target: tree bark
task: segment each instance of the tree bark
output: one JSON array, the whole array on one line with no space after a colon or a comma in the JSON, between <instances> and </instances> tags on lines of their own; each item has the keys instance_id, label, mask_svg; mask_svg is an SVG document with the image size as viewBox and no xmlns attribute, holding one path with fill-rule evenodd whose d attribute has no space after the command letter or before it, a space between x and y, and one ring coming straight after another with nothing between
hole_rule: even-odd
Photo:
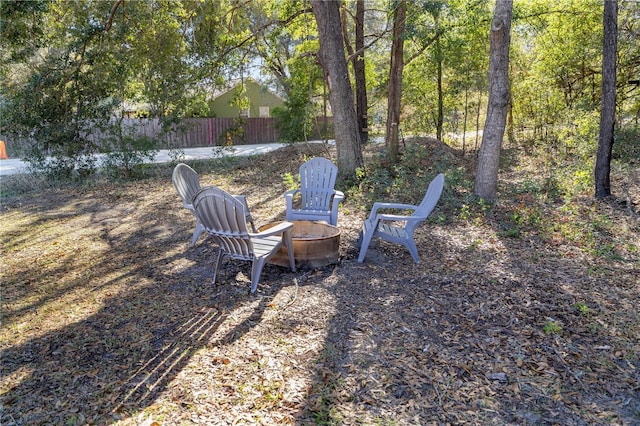
<instances>
[{"instance_id":1,"label":"tree bark","mask_svg":"<svg viewBox=\"0 0 640 426\"><path fill-rule=\"evenodd\" d=\"M497 180L502 142L504 135L510 95L508 72L509 65L510 32L513 4L512 0L497 0L491 25L490 40L490 57L488 78L489 82L489 95L486 120L478 160L478 166L474 189L475 196L491 201L495 199L497 191Z\"/></svg>"},{"instance_id":2,"label":"tree bark","mask_svg":"<svg viewBox=\"0 0 640 426\"><path fill-rule=\"evenodd\" d=\"M438 100L436 126L436 137L439 141L443 141L444 108L443 79L443 58L440 38L439 35L435 42L436 51L437 81L437 96ZM437 14L434 18L436 30L437 32L439 24Z\"/></svg>"},{"instance_id":3,"label":"tree bark","mask_svg":"<svg viewBox=\"0 0 640 426\"><path fill-rule=\"evenodd\" d=\"M357 118L354 103L353 91L350 82L342 35L342 25L340 15L340 2L329 0L311 0L312 9L318 28L320 46L318 58L329 87L329 100L331 105L333 118L339 174L344 177L355 178L357 169L363 166L363 162L360 138L357 125Z\"/></svg>"},{"instance_id":4,"label":"tree bark","mask_svg":"<svg viewBox=\"0 0 640 426\"><path fill-rule=\"evenodd\" d=\"M353 67L355 83L355 96L356 100L355 105L361 144L366 144L368 140L368 101L366 87L366 80L364 56L365 47L364 42L364 17L365 5L364 0L356 0L356 11L354 16L355 40L354 45L351 45L347 28L347 20L348 12L343 12L343 38L347 52Z\"/></svg>"},{"instance_id":5,"label":"tree bark","mask_svg":"<svg viewBox=\"0 0 640 426\"><path fill-rule=\"evenodd\" d=\"M368 102L366 86L365 60L364 55L365 46L364 43L364 18L365 4L364 0L357 0L356 5L355 36L355 48L358 53L353 62L356 90L356 112L358 119L358 128L361 140L361 144L366 144L368 141Z\"/></svg>"},{"instance_id":6,"label":"tree bark","mask_svg":"<svg viewBox=\"0 0 640 426\"><path fill-rule=\"evenodd\" d=\"M612 148L614 141L615 113L616 103L616 70L617 48L617 0L604 0L603 28L604 30L603 45L602 70L602 92L599 135L594 177L595 183L595 197L601 199L611 195L610 180L610 167Z\"/></svg>"},{"instance_id":7,"label":"tree bark","mask_svg":"<svg viewBox=\"0 0 640 426\"><path fill-rule=\"evenodd\" d=\"M404 63L403 58L403 53L404 33L406 14L406 0L399 0L396 6L394 14L393 40L391 54L388 101L388 106L386 128L386 136L385 141L387 153L387 159L389 163L394 164L398 162L399 144L399 127L401 107L402 83L402 76Z\"/></svg>"},{"instance_id":8,"label":"tree bark","mask_svg":"<svg viewBox=\"0 0 640 426\"><path fill-rule=\"evenodd\" d=\"M464 156L466 152L466 134L467 130L468 112L469 111L468 104L468 93L469 91L467 87L465 87L465 91L464 112L463 126L462 141L462 155Z\"/></svg>"},{"instance_id":9,"label":"tree bark","mask_svg":"<svg viewBox=\"0 0 640 426\"><path fill-rule=\"evenodd\" d=\"M475 139L474 150L478 151L478 141L480 132L479 128L480 120L480 116L482 97L482 91L478 91L478 102L476 110L475 131Z\"/></svg>"}]
</instances>

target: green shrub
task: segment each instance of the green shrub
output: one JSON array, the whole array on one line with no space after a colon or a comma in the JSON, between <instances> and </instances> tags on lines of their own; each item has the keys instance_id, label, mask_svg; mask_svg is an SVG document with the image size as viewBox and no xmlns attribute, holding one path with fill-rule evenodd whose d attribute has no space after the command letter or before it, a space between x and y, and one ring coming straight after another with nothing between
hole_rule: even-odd
<instances>
[{"instance_id":1,"label":"green shrub","mask_svg":"<svg viewBox=\"0 0 640 426\"><path fill-rule=\"evenodd\" d=\"M625 163L636 163L640 161L640 126L636 124L618 128L616 128L614 143L612 149L612 159L618 160Z\"/></svg>"},{"instance_id":2,"label":"green shrub","mask_svg":"<svg viewBox=\"0 0 640 426\"><path fill-rule=\"evenodd\" d=\"M120 177L129 178L136 177L142 169L142 165L146 162L151 162L157 153L157 141L147 136L140 136L136 137L130 134L126 134L119 137L113 136L105 141L110 144L110 150L106 154L104 158L103 165L105 172L112 177Z\"/></svg>"}]
</instances>

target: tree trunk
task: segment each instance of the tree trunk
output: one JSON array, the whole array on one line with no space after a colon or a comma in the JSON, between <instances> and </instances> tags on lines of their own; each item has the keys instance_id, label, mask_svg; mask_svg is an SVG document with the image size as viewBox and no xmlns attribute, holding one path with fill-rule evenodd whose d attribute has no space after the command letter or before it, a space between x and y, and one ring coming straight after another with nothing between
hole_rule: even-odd
<instances>
[{"instance_id":1,"label":"tree trunk","mask_svg":"<svg viewBox=\"0 0 640 426\"><path fill-rule=\"evenodd\" d=\"M364 18L365 4L364 0L357 0L356 5L355 38L355 48L358 53L354 59L353 63L356 88L356 112L358 120L358 128L362 144L368 143L368 101L366 87L366 80L364 50Z\"/></svg>"},{"instance_id":2,"label":"tree trunk","mask_svg":"<svg viewBox=\"0 0 640 426\"><path fill-rule=\"evenodd\" d=\"M365 7L364 0L357 0L354 20L355 34L355 48L350 42L348 31L347 12L344 12L342 16L343 21L343 37L345 46L353 67L355 83L355 91L356 101L355 105L361 144L366 144L368 140L368 103L366 87L366 81L364 55L365 46L364 43L364 15Z\"/></svg>"},{"instance_id":3,"label":"tree trunk","mask_svg":"<svg viewBox=\"0 0 640 426\"><path fill-rule=\"evenodd\" d=\"M478 104L476 110L476 114L475 139L474 150L477 151L478 149L479 130L480 116L481 109L482 95L482 91L479 91L478 94L479 95L478 100Z\"/></svg>"},{"instance_id":4,"label":"tree trunk","mask_svg":"<svg viewBox=\"0 0 640 426\"><path fill-rule=\"evenodd\" d=\"M393 44L392 42L388 99L388 106L386 128L386 137L385 141L387 152L387 159L389 163L394 164L398 162L399 144L399 126L401 106L403 62L403 51L405 19L406 15L406 0L399 0L394 11Z\"/></svg>"},{"instance_id":5,"label":"tree trunk","mask_svg":"<svg viewBox=\"0 0 640 426\"><path fill-rule=\"evenodd\" d=\"M462 154L464 157L466 150L466 138L467 126L468 110L469 112L468 103L468 91L469 93L468 87L465 87L465 91L464 112L463 126L462 141Z\"/></svg>"},{"instance_id":6,"label":"tree trunk","mask_svg":"<svg viewBox=\"0 0 640 426\"><path fill-rule=\"evenodd\" d=\"M603 27L604 31L603 44L602 73L602 93L599 135L594 177L595 181L595 197L601 199L611 195L610 180L610 165L612 149L614 138L616 95L616 69L617 47L617 0L605 0L604 4Z\"/></svg>"},{"instance_id":7,"label":"tree trunk","mask_svg":"<svg viewBox=\"0 0 640 426\"><path fill-rule=\"evenodd\" d=\"M507 139L510 145L510 146L514 146L516 142L515 135L513 112L513 103L509 101L508 108L506 127Z\"/></svg>"},{"instance_id":8,"label":"tree trunk","mask_svg":"<svg viewBox=\"0 0 640 426\"><path fill-rule=\"evenodd\" d=\"M442 66L443 62L440 38L439 35L435 43L436 43L437 79L437 95L438 101L437 110L436 133L436 137L439 141L443 141L444 105L443 107L444 100L442 80L443 80L443 71ZM435 16L435 20L436 32L438 29L438 20Z\"/></svg>"},{"instance_id":9,"label":"tree trunk","mask_svg":"<svg viewBox=\"0 0 640 426\"><path fill-rule=\"evenodd\" d=\"M510 32L513 4L512 0L497 0L491 25L490 40L490 57L488 78L489 82L489 95L486 120L478 160L477 172L474 189L475 195L485 200L494 200L496 196L498 172L502 142L504 136L508 106L510 100L508 70L509 65Z\"/></svg>"},{"instance_id":10,"label":"tree trunk","mask_svg":"<svg viewBox=\"0 0 640 426\"><path fill-rule=\"evenodd\" d=\"M311 0L312 9L317 23L320 46L318 58L329 86L329 101L332 109L339 173L342 177L355 178L357 169L363 166L363 161L359 133L357 127L357 119L354 104L354 98L349 76L342 36L342 26L340 16L340 2L329 0Z\"/></svg>"}]
</instances>

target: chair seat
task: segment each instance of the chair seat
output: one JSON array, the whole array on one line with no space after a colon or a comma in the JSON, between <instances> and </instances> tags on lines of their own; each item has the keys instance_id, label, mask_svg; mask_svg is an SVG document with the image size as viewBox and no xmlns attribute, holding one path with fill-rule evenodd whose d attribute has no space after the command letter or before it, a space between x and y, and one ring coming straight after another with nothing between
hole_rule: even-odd
<instances>
[{"instance_id":1,"label":"chair seat","mask_svg":"<svg viewBox=\"0 0 640 426\"><path fill-rule=\"evenodd\" d=\"M391 225L382 221L378 221L377 229L372 229L376 221L368 219L364 221L363 225L362 234L365 235L369 234L373 237L377 237L390 242L397 242L397 240L404 240L409 237L407 232L401 227Z\"/></svg>"},{"instance_id":2,"label":"chair seat","mask_svg":"<svg viewBox=\"0 0 640 426\"><path fill-rule=\"evenodd\" d=\"M407 238L408 235L406 231L402 228L390 225L382 222L378 226L377 233L382 234L386 234L394 238L403 238L401 239Z\"/></svg>"},{"instance_id":3,"label":"chair seat","mask_svg":"<svg viewBox=\"0 0 640 426\"><path fill-rule=\"evenodd\" d=\"M331 213L322 210L308 209L293 209L287 213L287 220L293 221L294 220L322 221L331 222Z\"/></svg>"},{"instance_id":4,"label":"chair seat","mask_svg":"<svg viewBox=\"0 0 640 426\"><path fill-rule=\"evenodd\" d=\"M331 214L330 213L324 210L314 209L294 209L293 211L297 213L299 215L321 215L328 216Z\"/></svg>"},{"instance_id":5,"label":"chair seat","mask_svg":"<svg viewBox=\"0 0 640 426\"><path fill-rule=\"evenodd\" d=\"M265 237L256 237L252 238L253 247L255 258L261 258L267 256L274 253L274 251L282 245L282 238L279 236L269 236Z\"/></svg>"}]
</instances>

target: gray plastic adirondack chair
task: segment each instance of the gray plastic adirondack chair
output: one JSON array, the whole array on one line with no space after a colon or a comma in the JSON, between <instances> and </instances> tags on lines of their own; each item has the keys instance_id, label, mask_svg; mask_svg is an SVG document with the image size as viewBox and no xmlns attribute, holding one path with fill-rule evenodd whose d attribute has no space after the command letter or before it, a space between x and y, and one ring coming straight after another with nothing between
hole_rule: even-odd
<instances>
[{"instance_id":1,"label":"gray plastic adirondack chair","mask_svg":"<svg viewBox=\"0 0 640 426\"><path fill-rule=\"evenodd\" d=\"M243 203L234 196L216 187L207 187L200 190L194 197L193 204L195 214L210 236L219 246L219 251L214 270L213 281L214 284L222 262L225 257L252 262L251 281L251 294L256 291L261 273L265 263L283 247L287 249L291 270L295 272L295 264L291 232L293 224L289 222L283 222L262 232L254 233L248 231Z\"/></svg>"},{"instance_id":2,"label":"gray plastic adirondack chair","mask_svg":"<svg viewBox=\"0 0 640 426\"><path fill-rule=\"evenodd\" d=\"M286 220L326 221L331 225L336 226L338 217L338 205L344 198L343 192L334 189L338 168L326 158L316 157L304 163L299 169L300 183L300 189L287 191L284 195L286 203ZM296 202L299 194L300 204L294 208L294 197Z\"/></svg>"},{"instance_id":3,"label":"gray plastic adirondack chair","mask_svg":"<svg viewBox=\"0 0 640 426\"><path fill-rule=\"evenodd\" d=\"M174 168L172 176L172 181L178 193L183 201L183 207L191 211L195 214L192 204L193 197L201 188L199 176L195 170L185 164L181 163ZM251 225L254 232L256 231L252 217L247 202L246 197L242 195L235 195L245 206L245 212L247 220ZM201 233L206 230L196 217L196 227L194 231L190 245L194 246Z\"/></svg>"},{"instance_id":4,"label":"gray plastic adirondack chair","mask_svg":"<svg viewBox=\"0 0 640 426\"><path fill-rule=\"evenodd\" d=\"M417 249L414 239L414 231L421 223L427 219L435 207L442 193L444 186L444 175L440 174L432 180L422 201L418 206L408 204L376 202L373 206L368 219L364 221L359 241L361 245L358 260L359 264L363 262L370 243L373 238L379 238L388 242L402 245L408 249L416 263L420 263ZM412 215L382 214L376 212L381 209L413 210Z\"/></svg>"}]
</instances>

